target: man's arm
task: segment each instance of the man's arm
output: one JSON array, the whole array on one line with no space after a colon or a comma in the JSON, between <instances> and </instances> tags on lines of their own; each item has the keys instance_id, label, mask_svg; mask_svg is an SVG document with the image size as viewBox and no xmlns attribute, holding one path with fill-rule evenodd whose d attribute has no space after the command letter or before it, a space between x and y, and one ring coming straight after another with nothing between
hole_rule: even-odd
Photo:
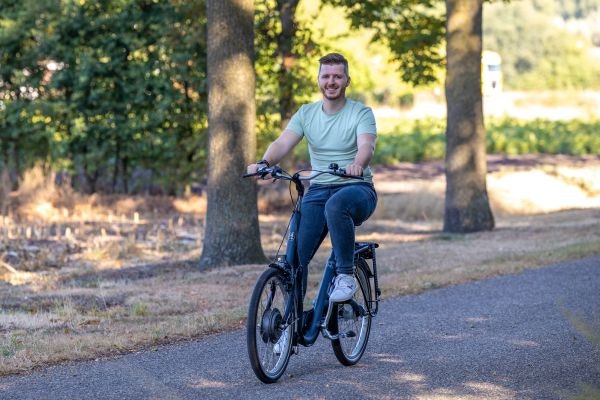
<instances>
[{"instance_id":1,"label":"man's arm","mask_svg":"<svg viewBox=\"0 0 600 400\"><path fill-rule=\"evenodd\" d=\"M358 134L357 141L358 150L353 162L345 167L347 174L352 175L361 176L364 170L369 164L374 154L376 140L376 136L372 134L368 133Z\"/></svg>"},{"instance_id":2,"label":"man's arm","mask_svg":"<svg viewBox=\"0 0 600 400\"><path fill-rule=\"evenodd\" d=\"M301 136L289 130L284 130L280 136L275 141L270 144L265 153L263 157L270 165L274 165L278 163L299 143L302 138Z\"/></svg>"},{"instance_id":3,"label":"man's arm","mask_svg":"<svg viewBox=\"0 0 600 400\"><path fill-rule=\"evenodd\" d=\"M282 133L278 138L269 145L262 158L264 160L271 166L272 166L280 162L300 141L302 137L294 132L286 129ZM257 164L250 164L247 168L247 173L255 173L259 167Z\"/></svg>"}]
</instances>

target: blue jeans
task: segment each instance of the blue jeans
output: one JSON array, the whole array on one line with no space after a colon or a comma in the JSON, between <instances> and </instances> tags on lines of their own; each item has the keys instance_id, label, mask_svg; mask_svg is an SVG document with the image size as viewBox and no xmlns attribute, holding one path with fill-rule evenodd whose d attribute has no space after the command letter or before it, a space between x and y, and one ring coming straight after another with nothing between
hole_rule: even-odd
<instances>
[{"instance_id":1,"label":"blue jeans","mask_svg":"<svg viewBox=\"0 0 600 400\"><path fill-rule=\"evenodd\" d=\"M303 293L306 292L308 269L309 264L328 232L332 243L332 253L328 262L334 266L336 274L354 274L354 257L355 227L361 224L374 212L377 202L377 195L371 183L360 182L351 184L333 185L312 184L309 188L303 199L301 207L301 216L298 234L298 253L299 261L303 268Z\"/></svg>"}]
</instances>

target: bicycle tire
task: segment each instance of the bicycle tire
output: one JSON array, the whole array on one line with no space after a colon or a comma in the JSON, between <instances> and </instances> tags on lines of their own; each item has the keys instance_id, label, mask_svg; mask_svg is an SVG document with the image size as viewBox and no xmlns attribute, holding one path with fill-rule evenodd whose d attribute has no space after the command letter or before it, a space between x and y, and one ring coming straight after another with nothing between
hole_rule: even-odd
<instances>
[{"instance_id":1,"label":"bicycle tire","mask_svg":"<svg viewBox=\"0 0 600 400\"><path fill-rule=\"evenodd\" d=\"M253 291L248 308L247 331L247 348L251 367L258 378L265 383L274 383L282 376L286 369L292 352L293 324L283 328L283 317L290 294L286 288L288 279L283 272L274 268L269 268L259 277ZM278 355L275 350L276 345L283 336L284 340L280 345L281 350ZM287 337L283 335L287 330Z\"/></svg>"},{"instance_id":2,"label":"bicycle tire","mask_svg":"<svg viewBox=\"0 0 600 400\"><path fill-rule=\"evenodd\" d=\"M363 355L367 345L370 333L372 317L368 311L368 303L371 299L371 289L368 278L368 266L363 258L359 258L355 263L355 277L359 286L353 298L356 303L360 306L361 311L354 308L348 303L341 303L336 305L329 323L329 330L334 334L340 335L337 339L332 340L332 347L335 355L339 362L347 367L356 364Z\"/></svg>"}]
</instances>

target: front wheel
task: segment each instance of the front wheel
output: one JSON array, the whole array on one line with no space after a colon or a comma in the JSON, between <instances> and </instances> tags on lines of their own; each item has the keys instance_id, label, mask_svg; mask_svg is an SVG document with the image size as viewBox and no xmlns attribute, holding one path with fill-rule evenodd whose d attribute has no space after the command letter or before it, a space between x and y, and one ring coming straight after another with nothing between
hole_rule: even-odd
<instances>
[{"instance_id":1,"label":"front wheel","mask_svg":"<svg viewBox=\"0 0 600 400\"><path fill-rule=\"evenodd\" d=\"M292 350L293 324L287 324L283 319L290 294L286 289L287 285L287 278L282 271L270 267L258 279L251 297L248 310L247 329L247 346L250 362L253 370L258 378L265 383L274 383L282 376L287 366Z\"/></svg>"},{"instance_id":2,"label":"front wheel","mask_svg":"<svg viewBox=\"0 0 600 400\"><path fill-rule=\"evenodd\" d=\"M370 331L372 318L369 312L369 302L371 298L371 290L367 276L368 267L364 259L359 258L355 264L355 277L358 284L358 288L352 299L348 302L336 304L329 323L329 328L332 333L338 334L338 338L332 341L332 347L335 355L339 362L344 365L349 366L356 364L362 356L366 348L368 342Z\"/></svg>"}]
</instances>

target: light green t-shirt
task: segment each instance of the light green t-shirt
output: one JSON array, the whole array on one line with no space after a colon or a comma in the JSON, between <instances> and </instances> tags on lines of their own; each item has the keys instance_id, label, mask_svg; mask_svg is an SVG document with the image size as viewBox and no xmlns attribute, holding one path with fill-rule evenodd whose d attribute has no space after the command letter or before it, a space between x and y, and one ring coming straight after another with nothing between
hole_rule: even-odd
<instances>
[{"instance_id":1,"label":"light green t-shirt","mask_svg":"<svg viewBox=\"0 0 600 400\"><path fill-rule=\"evenodd\" d=\"M376 125L374 115L370 108L357 101L346 99L346 103L342 109L336 113L330 115L325 113L322 108L322 101L302 105L292 117L286 129L307 138L312 169L326 170L330 163L336 163L342 168L352 163L358 150L357 143L357 136L361 134L371 134L376 136ZM342 178L328 174L324 174L312 180L314 183L325 184L356 183L357 180ZM372 170L368 167L362 172L366 182L372 182Z\"/></svg>"}]
</instances>

